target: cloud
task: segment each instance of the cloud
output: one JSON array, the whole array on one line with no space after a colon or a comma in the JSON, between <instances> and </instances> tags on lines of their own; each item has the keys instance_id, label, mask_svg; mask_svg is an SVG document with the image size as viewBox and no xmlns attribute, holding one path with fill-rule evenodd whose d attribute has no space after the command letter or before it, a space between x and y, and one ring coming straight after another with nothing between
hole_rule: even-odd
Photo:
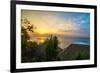
<instances>
[{"instance_id":1,"label":"cloud","mask_svg":"<svg viewBox=\"0 0 100 73\"><path fill-rule=\"evenodd\" d=\"M86 30L88 29L83 29L79 30L81 29L75 30L69 30L63 29L59 29L58 31L63 34L70 37L75 37L86 38L90 37L90 31Z\"/></svg>"}]
</instances>

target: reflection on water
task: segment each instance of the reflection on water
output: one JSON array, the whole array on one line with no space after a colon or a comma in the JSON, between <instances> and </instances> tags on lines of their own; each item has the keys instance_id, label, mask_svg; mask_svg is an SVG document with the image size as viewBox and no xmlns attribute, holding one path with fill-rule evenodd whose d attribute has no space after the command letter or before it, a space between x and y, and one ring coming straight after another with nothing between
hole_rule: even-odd
<instances>
[{"instance_id":1,"label":"reflection on water","mask_svg":"<svg viewBox=\"0 0 100 73\"><path fill-rule=\"evenodd\" d=\"M46 37L34 37L30 40L37 42L39 44L44 43L46 39Z\"/></svg>"},{"instance_id":2,"label":"reflection on water","mask_svg":"<svg viewBox=\"0 0 100 73\"><path fill-rule=\"evenodd\" d=\"M38 43L44 43L45 39L44 37L40 37L36 38Z\"/></svg>"},{"instance_id":3,"label":"reflection on water","mask_svg":"<svg viewBox=\"0 0 100 73\"><path fill-rule=\"evenodd\" d=\"M62 37L58 37L59 43L59 47L63 49L67 47L71 44L73 43L74 44L81 44L90 45L90 39L88 38L70 38ZM47 38L50 38L48 37L33 37L33 39L31 39L39 44L42 43L44 43Z\"/></svg>"}]
</instances>

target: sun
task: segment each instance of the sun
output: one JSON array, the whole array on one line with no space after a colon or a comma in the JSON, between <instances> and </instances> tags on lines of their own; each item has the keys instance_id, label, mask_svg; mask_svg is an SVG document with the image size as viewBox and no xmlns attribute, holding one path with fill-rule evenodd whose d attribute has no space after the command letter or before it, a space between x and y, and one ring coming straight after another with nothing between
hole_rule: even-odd
<instances>
[{"instance_id":1,"label":"sun","mask_svg":"<svg viewBox=\"0 0 100 73\"><path fill-rule=\"evenodd\" d=\"M36 31L40 34L47 34L49 32L47 30L43 29L39 29Z\"/></svg>"},{"instance_id":2,"label":"sun","mask_svg":"<svg viewBox=\"0 0 100 73\"><path fill-rule=\"evenodd\" d=\"M45 34L47 32L41 31L40 30L40 34Z\"/></svg>"}]
</instances>

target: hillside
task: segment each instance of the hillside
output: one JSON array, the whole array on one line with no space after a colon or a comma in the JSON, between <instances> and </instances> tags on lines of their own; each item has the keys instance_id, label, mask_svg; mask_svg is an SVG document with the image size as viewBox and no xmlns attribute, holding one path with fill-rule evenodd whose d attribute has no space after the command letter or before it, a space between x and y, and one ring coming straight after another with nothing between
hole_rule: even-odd
<instances>
[{"instance_id":1,"label":"hillside","mask_svg":"<svg viewBox=\"0 0 100 73\"><path fill-rule=\"evenodd\" d=\"M68 45L70 46L66 48L61 52L60 53L58 56L61 60L85 60L90 58L90 46L89 45L75 44L70 44L72 45Z\"/></svg>"}]
</instances>

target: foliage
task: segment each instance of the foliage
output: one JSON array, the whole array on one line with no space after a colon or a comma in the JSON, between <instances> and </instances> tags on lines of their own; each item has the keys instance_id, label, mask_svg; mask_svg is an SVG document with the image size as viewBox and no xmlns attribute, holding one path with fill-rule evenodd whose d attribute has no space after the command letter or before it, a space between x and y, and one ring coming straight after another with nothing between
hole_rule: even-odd
<instances>
[{"instance_id":1,"label":"foliage","mask_svg":"<svg viewBox=\"0 0 100 73\"><path fill-rule=\"evenodd\" d=\"M57 56L59 52L57 52L58 48L58 40L56 36L53 37L52 34L51 36L47 43L46 50L46 55L47 61L53 60L57 60Z\"/></svg>"},{"instance_id":2,"label":"foliage","mask_svg":"<svg viewBox=\"0 0 100 73\"><path fill-rule=\"evenodd\" d=\"M33 42L31 42L27 41L31 38L30 37L28 33L29 32L33 32L34 28L33 29L33 25L29 24L31 23L26 19L22 19L22 21L21 19L22 23L29 25L25 28L24 26L21 26L21 50L22 62L32 61L33 55L32 56L33 51L37 48L37 43Z\"/></svg>"},{"instance_id":3,"label":"foliage","mask_svg":"<svg viewBox=\"0 0 100 73\"><path fill-rule=\"evenodd\" d=\"M89 59L89 55L85 53L81 52L77 55L76 60L82 60Z\"/></svg>"}]
</instances>

